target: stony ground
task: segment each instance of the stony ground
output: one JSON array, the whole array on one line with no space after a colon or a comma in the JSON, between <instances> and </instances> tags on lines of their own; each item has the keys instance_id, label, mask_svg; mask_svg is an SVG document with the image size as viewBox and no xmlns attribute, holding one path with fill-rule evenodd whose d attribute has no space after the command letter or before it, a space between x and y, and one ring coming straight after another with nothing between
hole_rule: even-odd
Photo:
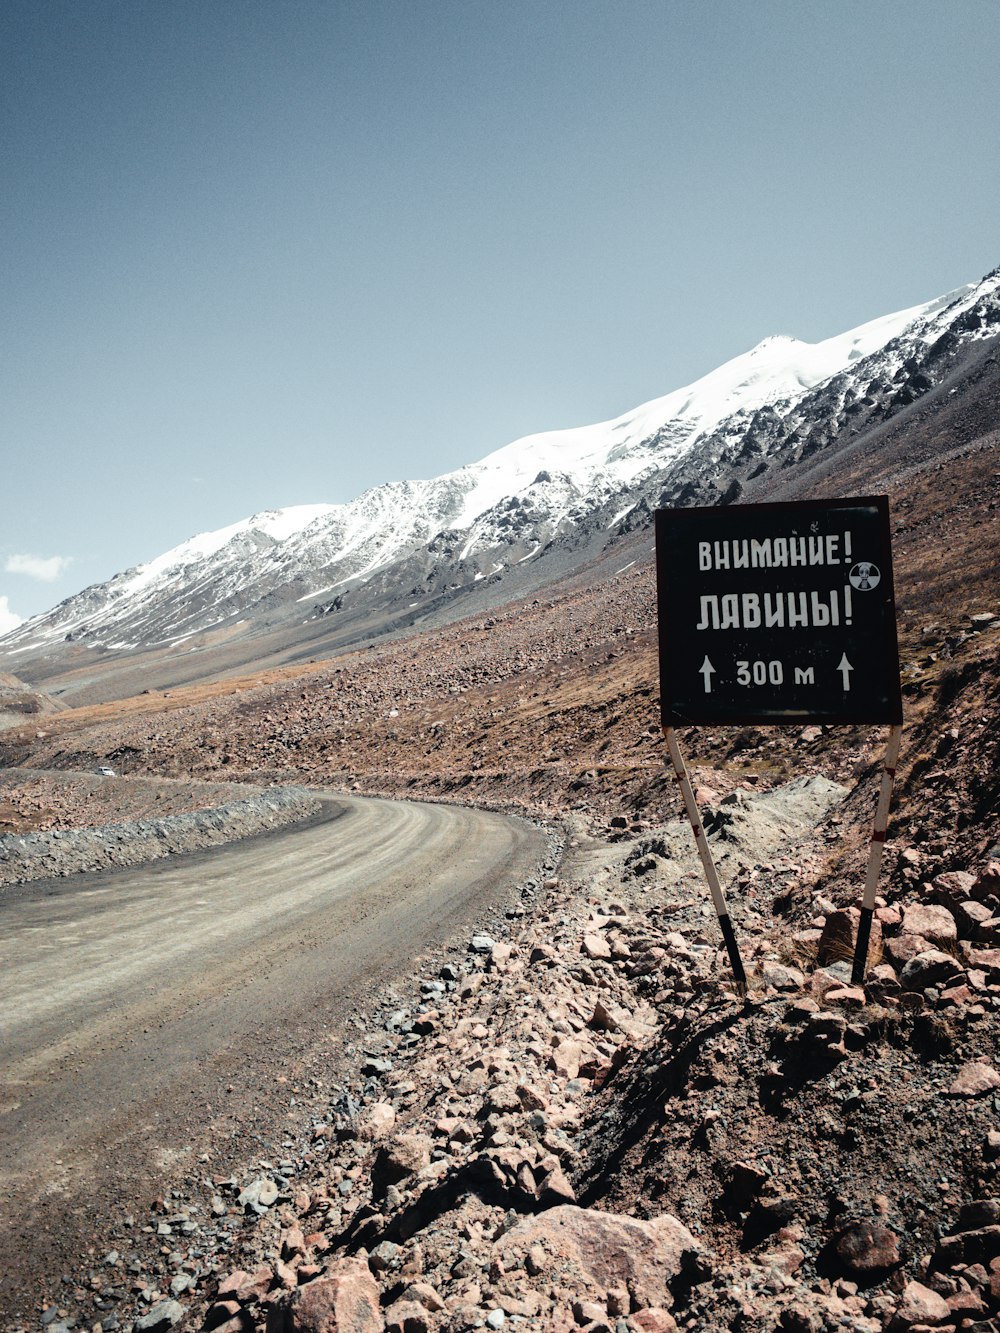
<instances>
[{"instance_id":1,"label":"stony ground","mask_svg":"<svg viewBox=\"0 0 1000 1333\"><path fill-rule=\"evenodd\" d=\"M235 1173L215 1163L120 1228L38 1311L47 1327L250 1330L543 1328L812 1330L985 1329L1000 1310L1000 1075L996 1071L1000 970L992 910L1000 908L1000 864L940 875L928 891L882 907L866 989L849 985L850 917L817 888L843 792L827 779L806 779L764 796L749 789L706 805L752 985L746 1002L733 991L685 824L636 821L594 833L579 819L568 822L568 850L558 878L525 888L520 904L444 957L423 960L415 978L358 1019L349 1075L331 1087L319 1072L288 1092L302 1119L268 1154ZM787 909L806 897L813 915L797 929Z\"/></svg>"}]
</instances>

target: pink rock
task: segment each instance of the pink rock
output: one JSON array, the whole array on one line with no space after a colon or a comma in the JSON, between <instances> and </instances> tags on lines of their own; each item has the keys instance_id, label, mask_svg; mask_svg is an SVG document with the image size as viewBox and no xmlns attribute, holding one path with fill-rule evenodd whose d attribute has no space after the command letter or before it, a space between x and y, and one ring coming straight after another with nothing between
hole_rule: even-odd
<instances>
[{"instance_id":1,"label":"pink rock","mask_svg":"<svg viewBox=\"0 0 1000 1333\"><path fill-rule=\"evenodd\" d=\"M669 1311L661 1307L649 1307L630 1315L630 1322L633 1327L645 1333L676 1333L678 1325Z\"/></svg>"},{"instance_id":2,"label":"pink rock","mask_svg":"<svg viewBox=\"0 0 1000 1333\"><path fill-rule=\"evenodd\" d=\"M380 1194L388 1185L397 1184L425 1167L430 1162L431 1141L428 1136L420 1134L399 1134L389 1141L379 1150L372 1168L372 1183Z\"/></svg>"},{"instance_id":3,"label":"pink rock","mask_svg":"<svg viewBox=\"0 0 1000 1333\"><path fill-rule=\"evenodd\" d=\"M394 1128L396 1116L395 1110L391 1103L380 1101L371 1104L366 1110L360 1120L359 1131L361 1137L374 1141L380 1140L386 1137Z\"/></svg>"},{"instance_id":4,"label":"pink rock","mask_svg":"<svg viewBox=\"0 0 1000 1333\"><path fill-rule=\"evenodd\" d=\"M220 1282L217 1293L217 1298L222 1302L227 1296L235 1295L243 1284L249 1279L250 1275L243 1270L233 1270Z\"/></svg>"},{"instance_id":5,"label":"pink rock","mask_svg":"<svg viewBox=\"0 0 1000 1333\"><path fill-rule=\"evenodd\" d=\"M611 950L606 939L598 934L589 933L583 936L582 949L587 957L593 960L611 960Z\"/></svg>"},{"instance_id":6,"label":"pink rock","mask_svg":"<svg viewBox=\"0 0 1000 1333\"><path fill-rule=\"evenodd\" d=\"M951 910L955 920L957 928L963 939L976 940L981 938L980 929L992 916L991 909L984 904L971 899L967 899L951 905Z\"/></svg>"},{"instance_id":7,"label":"pink rock","mask_svg":"<svg viewBox=\"0 0 1000 1333\"><path fill-rule=\"evenodd\" d=\"M365 1260L355 1258L341 1260L322 1276L298 1288L291 1300L292 1333L382 1333L383 1321L379 1309L378 1288Z\"/></svg>"},{"instance_id":8,"label":"pink rock","mask_svg":"<svg viewBox=\"0 0 1000 1333\"><path fill-rule=\"evenodd\" d=\"M417 1302L426 1310L433 1312L438 1312L444 1309L446 1303L437 1290L429 1282L421 1281L410 1285L404 1293L404 1298Z\"/></svg>"},{"instance_id":9,"label":"pink rock","mask_svg":"<svg viewBox=\"0 0 1000 1333\"><path fill-rule=\"evenodd\" d=\"M860 1221L849 1224L841 1233L836 1242L836 1252L843 1264L854 1273L869 1274L899 1265L900 1259L897 1237L894 1232L880 1224Z\"/></svg>"},{"instance_id":10,"label":"pink rock","mask_svg":"<svg viewBox=\"0 0 1000 1333\"><path fill-rule=\"evenodd\" d=\"M946 907L932 904L913 903L906 906L903 911L902 934L907 935L917 935L937 946L954 943L957 939L957 927L953 917Z\"/></svg>"},{"instance_id":11,"label":"pink rock","mask_svg":"<svg viewBox=\"0 0 1000 1333\"><path fill-rule=\"evenodd\" d=\"M948 1318L951 1312L947 1302L937 1293L917 1281L909 1281L904 1288L901 1301L896 1311L896 1318L909 1324L932 1324L939 1323Z\"/></svg>"},{"instance_id":12,"label":"pink rock","mask_svg":"<svg viewBox=\"0 0 1000 1333\"><path fill-rule=\"evenodd\" d=\"M1000 861L995 860L988 863L983 872L974 879L969 896L979 899L994 895L1000 897Z\"/></svg>"},{"instance_id":13,"label":"pink rock","mask_svg":"<svg viewBox=\"0 0 1000 1333\"><path fill-rule=\"evenodd\" d=\"M949 898L960 901L975 896L971 891L976 881L975 876L963 871L953 871L938 875L932 882L932 888L939 897L945 900Z\"/></svg>"},{"instance_id":14,"label":"pink rock","mask_svg":"<svg viewBox=\"0 0 1000 1333\"><path fill-rule=\"evenodd\" d=\"M505 942L496 942L490 954L489 967L491 971L505 971L513 953L513 946Z\"/></svg>"},{"instance_id":15,"label":"pink rock","mask_svg":"<svg viewBox=\"0 0 1000 1333\"><path fill-rule=\"evenodd\" d=\"M912 934L905 934L886 940L884 946L885 954L890 958L897 968L901 968L914 957L921 953L931 950L932 946L929 941Z\"/></svg>"},{"instance_id":16,"label":"pink rock","mask_svg":"<svg viewBox=\"0 0 1000 1333\"><path fill-rule=\"evenodd\" d=\"M526 1256L532 1247L540 1244L553 1256L555 1265L574 1264L599 1288L626 1287L637 1305L668 1308L672 1303L669 1286L692 1257L703 1254L697 1241L677 1219L667 1214L649 1221L573 1205L561 1205L519 1222L496 1243L498 1247L517 1256Z\"/></svg>"},{"instance_id":17,"label":"pink rock","mask_svg":"<svg viewBox=\"0 0 1000 1333\"><path fill-rule=\"evenodd\" d=\"M562 1077L568 1080L574 1079L578 1076L583 1057L583 1046L580 1042L569 1039L561 1042L552 1052L549 1058L549 1062L553 1070Z\"/></svg>"},{"instance_id":18,"label":"pink rock","mask_svg":"<svg viewBox=\"0 0 1000 1333\"><path fill-rule=\"evenodd\" d=\"M428 1311L416 1301L401 1297L385 1310L384 1333L428 1333L430 1326ZM339 1333L339 1329L330 1329L329 1333ZM379 1328L384 1327L380 1322Z\"/></svg>"},{"instance_id":19,"label":"pink rock","mask_svg":"<svg viewBox=\"0 0 1000 1333\"><path fill-rule=\"evenodd\" d=\"M1000 1076L988 1063L972 1062L962 1068L948 1090L949 1096L964 1097L977 1097L1000 1087Z\"/></svg>"},{"instance_id":20,"label":"pink rock","mask_svg":"<svg viewBox=\"0 0 1000 1333\"><path fill-rule=\"evenodd\" d=\"M281 1254L282 1259L286 1261L305 1252L305 1235L299 1227L292 1227L285 1234L282 1241Z\"/></svg>"}]
</instances>

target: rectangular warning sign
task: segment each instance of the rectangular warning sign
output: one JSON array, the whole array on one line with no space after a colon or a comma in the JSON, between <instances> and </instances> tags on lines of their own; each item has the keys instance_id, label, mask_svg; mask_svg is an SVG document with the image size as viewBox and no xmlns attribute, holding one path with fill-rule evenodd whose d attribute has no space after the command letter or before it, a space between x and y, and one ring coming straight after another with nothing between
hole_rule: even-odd
<instances>
[{"instance_id":1,"label":"rectangular warning sign","mask_svg":"<svg viewBox=\"0 0 1000 1333\"><path fill-rule=\"evenodd\" d=\"M901 723L902 715L887 497L877 497L659 510L655 514L662 720L665 727L689 724Z\"/></svg>"}]
</instances>

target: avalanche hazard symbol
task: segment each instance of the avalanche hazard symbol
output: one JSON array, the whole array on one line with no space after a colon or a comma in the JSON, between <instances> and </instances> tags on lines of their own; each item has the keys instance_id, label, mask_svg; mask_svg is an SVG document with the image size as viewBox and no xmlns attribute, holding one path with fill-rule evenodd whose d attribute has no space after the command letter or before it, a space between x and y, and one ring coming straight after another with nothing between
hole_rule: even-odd
<instances>
[{"instance_id":1,"label":"avalanche hazard symbol","mask_svg":"<svg viewBox=\"0 0 1000 1333\"><path fill-rule=\"evenodd\" d=\"M673 727L689 723L901 723L902 717L887 498L875 497L656 511L656 532L662 724Z\"/></svg>"}]
</instances>

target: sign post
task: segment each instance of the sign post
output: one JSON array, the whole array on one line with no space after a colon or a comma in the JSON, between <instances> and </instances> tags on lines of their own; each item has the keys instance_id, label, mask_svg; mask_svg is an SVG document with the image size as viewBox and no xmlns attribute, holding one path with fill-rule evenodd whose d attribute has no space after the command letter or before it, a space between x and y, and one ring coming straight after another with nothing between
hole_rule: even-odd
<instances>
[{"instance_id":1,"label":"sign post","mask_svg":"<svg viewBox=\"0 0 1000 1333\"><path fill-rule=\"evenodd\" d=\"M684 769L673 732L679 725L805 724L888 724L892 727L863 903L854 973L863 978L874 899L902 721L888 507L885 496L656 511L656 538L662 723L676 771ZM710 855L693 798L685 800L738 982L742 969L725 906Z\"/></svg>"}]
</instances>

